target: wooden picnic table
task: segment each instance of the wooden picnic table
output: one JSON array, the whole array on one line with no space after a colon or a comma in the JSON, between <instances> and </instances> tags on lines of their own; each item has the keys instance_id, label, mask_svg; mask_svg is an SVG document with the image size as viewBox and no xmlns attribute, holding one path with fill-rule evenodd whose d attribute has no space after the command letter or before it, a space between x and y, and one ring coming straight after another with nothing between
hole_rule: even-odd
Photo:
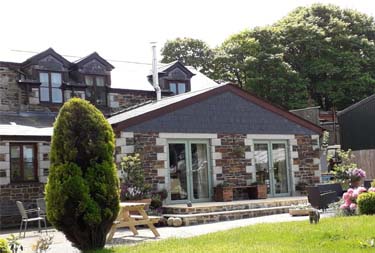
<instances>
[{"instance_id":1,"label":"wooden picnic table","mask_svg":"<svg viewBox=\"0 0 375 253\"><path fill-rule=\"evenodd\" d=\"M107 240L107 242L111 242L116 231L120 227L127 227L131 230L134 235L138 235L138 232L135 226L140 225L147 225L156 237L159 237L160 235L154 225L154 223L157 223L159 219L158 217L152 217L148 216L145 210L146 203L134 203L122 202L120 204L120 208L118 216L110 230ZM140 215L133 215L134 212L138 213Z\"/></svg>"}]
</instances>

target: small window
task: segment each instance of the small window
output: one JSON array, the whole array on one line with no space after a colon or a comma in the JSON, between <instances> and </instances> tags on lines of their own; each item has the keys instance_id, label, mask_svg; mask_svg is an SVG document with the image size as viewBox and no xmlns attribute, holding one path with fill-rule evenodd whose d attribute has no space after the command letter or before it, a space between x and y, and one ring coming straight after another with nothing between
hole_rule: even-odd
<instances>
[{"instance_id":1,"label":"small window","mask_svg":"<svg viewBox=\"0 0 375 253\"><path fill-rule=\"evenodd\" d=\"M87 85L86 92L86 96L87 100L96 105L106 105L106 93L105 82L105 78L104 76L86 75L85 78L85 84Z\"/></svg>"},{"instance_id":2,"label":"small window","mask_svg":"<svg viewBox=\"0 0 375 253\"><path fill-rule=\"evenodd\" d=\"M185 93L186 91L186 83L184 82L170 82L169 84L169 88L171 92L175 94L175 95Z\"/></svg>"},{"instance_id":3,"label":"small window","mask_svg":"<svg viewBox=\"0 0 375 253\"><path fill-rule=\"evenodd\" d=\"M40 88L40 101L43 102L58 103L62 103L63 101L63 97L61 88L62 82L62 77L61 73L49 72L40 72L39 75L39 79L41 83Z\"/></svg>"},{"instance_id":4,"label":"small window","mask_svg":"<svg viewBox=\"0 0 375 253\"><path fill-rule=\"evenodd\" d=\"M18 182L37 181L37 175L36 152L36 144L20 144L10 144L10 170L11 182Z\"/></svg>"}]
</instances>

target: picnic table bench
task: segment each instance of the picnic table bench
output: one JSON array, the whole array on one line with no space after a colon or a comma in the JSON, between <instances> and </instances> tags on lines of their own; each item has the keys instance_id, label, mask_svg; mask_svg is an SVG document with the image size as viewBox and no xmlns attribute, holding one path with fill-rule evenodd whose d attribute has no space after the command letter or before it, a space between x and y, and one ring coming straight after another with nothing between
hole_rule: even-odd
<instances>
[{"instance_id":1,"label":"picnic table bench","mask_svg":"<svg viewBox=\"0 0 375 253\"><path fill-rule=\"evenodd\" d=\"M115 233L117 228L124 227L128 227L134 235L138 235L138 232L136 228L137 225L146 225L154 233L155 237L159 237L160 235L154 225L156 223L159 221L160 217L154 216L148 216L146 212L145 213L145 209L146 203L120 203L120 208L119 213L117 218L114 222L110 230L107 240L107 242L111 242ZM129 214L136 212L140 214L138 215Z\"/></svg>"}]
</instances>

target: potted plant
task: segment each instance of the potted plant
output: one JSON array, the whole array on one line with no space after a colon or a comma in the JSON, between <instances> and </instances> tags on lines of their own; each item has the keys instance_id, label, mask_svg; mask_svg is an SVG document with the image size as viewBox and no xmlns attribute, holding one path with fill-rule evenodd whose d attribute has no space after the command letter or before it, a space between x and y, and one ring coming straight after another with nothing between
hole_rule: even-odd
<instances>
[{"instance_id":1,"label":"potted plant","mask_svg":"<svg viewBox=\"0 0 375 253\"><path fill-rule=\"evenodd\" d=\"M217 201L223 202L224 201L233 201L233 189L231 184L225 182L217 185L214 189L214 200Z\"/></svg>"},{"instance_id":2,"label":"potted plant","mask_svg":"<svg viewBox=\"0 0 375 253\"><path fill-rule=\"evenodd\" d=\"M121 163L121 171L122 175L121 180L121 192L120 197L121 201L134 202L142 202L148 204L147 207L151 204L151 186L145 182L144 175L144 171L141 162L139 154L134 154L136 155L123 157Z\"/></svg>"}]
</instances>

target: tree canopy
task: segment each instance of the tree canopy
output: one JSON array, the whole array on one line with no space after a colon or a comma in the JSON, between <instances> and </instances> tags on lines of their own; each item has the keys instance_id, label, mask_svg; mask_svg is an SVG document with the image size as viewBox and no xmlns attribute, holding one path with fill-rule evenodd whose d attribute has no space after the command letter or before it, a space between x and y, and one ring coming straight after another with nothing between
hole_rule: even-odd
<instances>
[{"instance_id":1,"label":"tree canopy","mask_svg":"<svg viewBox=\"0 0 375 253\"><path fill-rule=\"evenodd\" d=\"M309 7L302 7L298 8L271 26L254 28L232 35L219 46L212 50L213 56L199 58L200 65L211 68L205 73L215 80L233 82L263 98L291 109L307 106L319 105L325 109L329 109L333 106L342 109L374 93L375 89L375 23L374 18L353 10L340 8L333 5L315 4ZM178 56L182 59L188 59L183 52ZM162 55L168 55L168 51L163 51ZM169 46L174 45L169 41Z\"/></svg>"},{"instance_id":2,"label":"tree canopy","mask_svg":"<svg viewBox=\"0 0 375 253\"><path fill-rule=\"evenodd\" d=\"M167 41L164 46L161 50L163 57L161 61L163 63L168 63L174 61L179 61L185 65L192 66L198 70L205 74L209 74L213 58L213 53L209 46L205 42L201 40L189 38L175 38L177 39Z\"/></svg>"}]
</instances>

